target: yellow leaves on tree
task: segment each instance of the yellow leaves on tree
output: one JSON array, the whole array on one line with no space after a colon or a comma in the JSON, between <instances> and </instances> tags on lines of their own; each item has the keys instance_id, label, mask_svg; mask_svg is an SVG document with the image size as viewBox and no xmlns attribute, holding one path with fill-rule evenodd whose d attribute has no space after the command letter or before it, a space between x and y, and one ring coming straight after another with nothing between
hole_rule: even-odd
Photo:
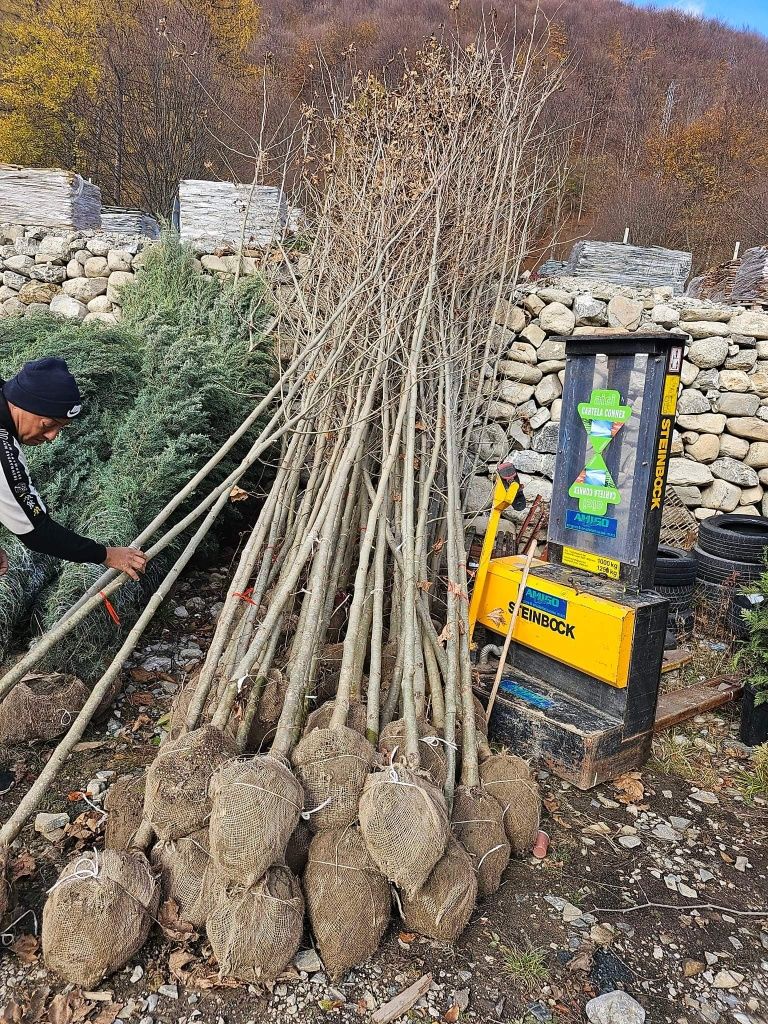
<instances>
[{"instance_id":1,"label":"yellow leaves on tree","mask_svg":"<svg viewBox=\"0 0 768 1024\"><path fill-rule=\"evenodd\" d=\"M5 58L0 64L0 161L29 164L54 163L70 165L77 149L79 126L72 110L72 98L79 93L93 93L99 78L98 31L103 3L98 0L78 0L77 5L63 0L16 0L12 14L3 17L2 30Z\"/></svg>"},{"instance_id":2,"label":"yellow leaves on tree","mask_svg":"<svg viewBox=\"0 0 768 1024\"><path fill-rule=\"evenodd\" d=\"M727 203L738 193L743 192L745 183L764 180L768 172L768 154L764 142L768 128L768 113L758 110L733 109L718 104L687 124L677 126L663 136L649 140L649 155L664 179L682 187L691 200L703 200L715 204Z\"/></svg>"},{"instance_id":3,"label":"yellow leaves on tree","mask_svg":"<svg viewBox=\"0 0 768 1024\"><path fill-rule=\"evenodd\" d=\"M243 57L257 35L261 24L262 11L261 6L252 0L187 0L189 6L204 15L209 22L219 50L222 57L229 61L231 69L239 71L253 71Z\"/></svg>"}]
</instances>

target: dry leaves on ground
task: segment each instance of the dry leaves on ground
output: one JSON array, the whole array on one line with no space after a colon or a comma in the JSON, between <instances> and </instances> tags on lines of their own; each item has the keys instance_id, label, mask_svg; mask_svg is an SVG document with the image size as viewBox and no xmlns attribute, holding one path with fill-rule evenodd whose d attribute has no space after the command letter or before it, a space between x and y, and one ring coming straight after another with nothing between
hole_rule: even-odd
<instances>
[{"instance_id":1,"label":"dry leaves on ground","mask_svg":"<svg viewBox=\"0 0 768 1024\"><path fill-rule=\"evenodd\" d=\"M171 941L184 943L198 939L199 934L191 923L182 919L179 912L179 905L174 899L170 898L163 902L158 914L158 922L165 936Z\"/></svg>"},{"instance_id":2,"label":"dry leaves on ground","mask_svg":"<svg viewBox=\"0 0 768 1024\"><path fill-rule=\"evenodd\" d=\"M613 783L613 787L616 792L618 801L625 804L636 804L642 801L645 795L645 789L642 780L642 773L638 771L634 771L625 774L616 779Z\"/></svg>"}]
</instances>

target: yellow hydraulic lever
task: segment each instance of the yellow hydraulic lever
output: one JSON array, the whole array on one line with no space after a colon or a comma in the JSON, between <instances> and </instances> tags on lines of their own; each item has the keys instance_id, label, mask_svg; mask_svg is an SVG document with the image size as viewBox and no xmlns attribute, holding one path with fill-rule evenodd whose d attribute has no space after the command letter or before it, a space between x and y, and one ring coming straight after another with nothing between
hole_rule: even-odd
<instances>
[{"instance_id":1,"label":"yellow hydraulic lever","mask_svg":"<svg viewBox=\"0 0 768 1024\"><path fill-rule=\"evenodd\" d=\"M492 509L484 539L480 558L475 578L472 596L469 608L469 640L471 646L475 626L502 513L511 506L518 510L525 507L525 500L519 478L512 464L507 462L498 465L494 485Z\"/></svg>"}]
</instances>

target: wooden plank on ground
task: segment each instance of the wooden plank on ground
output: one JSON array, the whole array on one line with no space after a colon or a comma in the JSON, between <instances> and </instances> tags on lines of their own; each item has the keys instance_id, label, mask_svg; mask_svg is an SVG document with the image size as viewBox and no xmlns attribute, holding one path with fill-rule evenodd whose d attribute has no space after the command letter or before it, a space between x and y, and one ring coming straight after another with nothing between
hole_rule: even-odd
<instances>
[{"instance_id":1,"label":"wooden plank on ground","mask_svg":"<svg viewBox=\"0 0 768 1024\"><path fill-rule=\"evenodd\" d=\"M432 974L428 972L408 988L380 1007L374 1012L371 1018L371 1024L388 1024L407 1013L430 988L433 980Z\"/></svg>"},{"instance_id":2,"label":"wooden plank on ground","mask_svg":"<svg viewBox=\"0 0 768 1024\"><path fill-rule=\"evenodd\" d=\"M705 712L720 707L737 699L742 694L743 684L733 676L718 676L699 684L663 694L659 698L654 728L654 732L658 733Z\"/></svg>"},{"instance_id":3,"label":"wooden plank on ground","mask_svg":"<svg viewBox=\"0 0 768 1024\"><path fill-rule=\"evenodd\" d=\"M674 649L665 651L661 670L662 674L679 669L692 660L693 656L689 650L683 649Z\"/></svg>"}]
</instances>

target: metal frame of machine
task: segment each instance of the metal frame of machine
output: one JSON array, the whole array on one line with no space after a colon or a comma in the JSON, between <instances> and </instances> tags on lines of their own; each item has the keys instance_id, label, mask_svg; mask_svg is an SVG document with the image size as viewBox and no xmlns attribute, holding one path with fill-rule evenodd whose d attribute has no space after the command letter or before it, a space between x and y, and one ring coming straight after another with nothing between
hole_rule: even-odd
<instances>
[{"instance_id":1,"label":"metal frame of machine","mask_svg":"<svg viewBox=\"0 0 768 1024\"><path fill-rule=\"evenodd\" d=\"M650 751L664 648L668 602L648 588L652 585L682 360L682 340L673 335L628 335L566 338L566 372L548 541L549 562L533 561L512 633L508 670L490 720L493 734L519 751L543 758L557 773L584 789L644 763ZM470 607L470 629L477 624L502 637L507 634L523 574L523 557L490 559L499 515L517 499L518 483L508 469L495 485L492 517L483 548Z\"/></svg>"}]
</instances>

